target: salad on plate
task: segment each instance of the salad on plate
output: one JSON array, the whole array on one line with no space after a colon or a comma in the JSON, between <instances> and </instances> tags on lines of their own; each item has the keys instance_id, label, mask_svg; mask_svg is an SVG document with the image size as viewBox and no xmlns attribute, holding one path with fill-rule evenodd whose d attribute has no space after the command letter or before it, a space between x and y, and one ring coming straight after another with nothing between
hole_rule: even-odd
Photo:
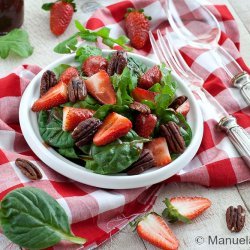
<instances>
[{"instance_id":1,"label":"salad on plate","mask_svg":"<svg viewBox=\"0 0 250 250\"><path fill-rule=\"evenodd\" d=\"M192 131L186 120L190 107L189 102L186 96L176 96L177 84L171 77L171 72L163 65L155 65L150 68L138 60L128 55L123 51L115 51L105 57L101 49L90 46L84 46L77 50L75 58L76 65L61 64L52 70L48 70L43 73L40 86L40 98L33 103L31 110L38 113L38 126L41 137L48 146L52 147L61 155L95 173L105 175L121 174L126 175L136 175L153 168L165 167L185 151L192 138Z\"/></svg>"}]
</instances>

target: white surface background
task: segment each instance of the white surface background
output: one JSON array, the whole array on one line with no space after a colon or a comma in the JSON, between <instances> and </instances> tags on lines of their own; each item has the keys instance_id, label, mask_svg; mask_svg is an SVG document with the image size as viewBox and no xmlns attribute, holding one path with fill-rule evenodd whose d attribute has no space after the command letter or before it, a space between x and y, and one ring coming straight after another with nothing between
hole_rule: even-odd
<instances>
[{"instance_id":1,"label":"white surface background","mask_svg":"<svg viewBox=\"0 0 250 250\"><path fill-rule=\"evenodd\" d=\"M193 184L175 183L166 186L160 195L153 209L156 212L161 213L164 207L162 201L165 197L178 196L203 196L211 199L213 205L207 212L195 220L192 224L186 225L178 224L171 227L179 240L181 250L213 250L245 250L250 249L250 244L236 245L222 245L212 246L207 244L208 235L222 237L243 237L250 236L250 184L248 183L238 185L228 188L215 189L211 188L209 189ZM23 27L28 31L30 38L32 44L35 48L33 55L26 59L22 59L12 56L5 60L0 60L0 76L6 75L14 68L21 64L36 64L43 67L50 63L61 56L52 51L55 45L69 36L75 31L73 21L65 34L57 38L49 31L49 14L41 9L41 4L51 1L33 0L25 0L25 22ZM214 3L225 3L230 8L238 23L241 35L241 52L247 64L250 65L250 36L248 31L250 30L250 20L249 16L250 10L250 0L213 0ZM122 250L128 249L133 250L150 249L156 249L147 243L143 242L136 234L132 232L128 226L122 231L98 249ZM239 234L232 234L227 230L225 220L225 212L227 207L231 205L237 205L240 204L247 210L246 226ZM73 17L83 22L91 15L91 8L93 11L93 6L98 6L97 2L102 5L111 4L118 1L110 0L92 0L88 1L84 0L76 0L79 10ZM204 244L198 245L195 241L196 236L202 236L205 240Z\"/></svg>"}]
</instances>

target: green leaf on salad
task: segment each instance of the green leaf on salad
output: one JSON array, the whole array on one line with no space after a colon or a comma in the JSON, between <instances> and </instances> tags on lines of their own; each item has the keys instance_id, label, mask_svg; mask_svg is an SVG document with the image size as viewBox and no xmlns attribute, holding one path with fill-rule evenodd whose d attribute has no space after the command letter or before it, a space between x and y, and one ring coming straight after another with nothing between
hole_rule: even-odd
<instances>
[{"instance_id":1,"label":"green leaf on salad","mask_svg":"<svg viewBox=\"0 0 250 250\"><path fill-rule=\"evenodd\" d=\"M93 160L87 160L85 167L91 170L96 173L101 174L113 174L121 172L128 168L131 164L137 161L143 148L143 143L149 141L148 139L142 138L137 135L132 129L127 135L107 145L98 147L93 144L91 147L91 155L93 158Z\"/></svg>"},{"instance_id":2,"label":"green leaf on salad","mask_svg":"<svg viewBox=\"0 0 250 250\"><path fill-rule=\"evenodd\" d=\"M184 139L186 147L189 145L192 139L192 130L187 122L185 118L181 113L177 113L176 115L179 120L178 126L179 124L180 128L180 131Z\"/></svg>"},{"instance_id":3,"label":"green leaf on salad","mask_svg":"<svg viewBox=\"0 0 250 250\"><path fill-rule=\"evenodd\" d=\"M28 33L25 30L21 29L14 29L6 35L2 36L0 36L0 56L3 60L4 59L8 57L10 52L12 52L18 55L23 58L26 58L30 56L33 52L33 47L30 45Z\"/></svg>"},{"instance_id":4,"label":"green leaf on salad","mask_svg":"<svg viewBox=\"0 0 250 250\"><path fill-rule=\"evenodd\" d=\"M147 71L148 67L143 63L137 59L132 57L128 57L128 62L127 66L131 72L132 75L137 77L138 78L144 73Z\"/></svg>"},{"instance_id":5,"label":"green leaf on salad","mask_svg":"<svg viewBox=\"0 0 250 250\"><path fill-rule=\"evenodd\" d=\"M128 67L125 67L121 75L116 74L113 76L111 78L112 83L116 92L117 100L117 105L128 105L132 103L133 102L133 98L131 97L131 93L134 88L136 87L137 83L137 78L134 76L132 74Z\"/></svg>"},{"instance_id":6,"label":"green leaf on salad","mask_svg":"<svg viewBox=\"0 0 250 250\"><path fill-rule=\"evenodd\" d=\"M77 48L78 38L91 42L97 42L97 38L101 38L102 42L108 46L112 48L116 44L120 46L125 50L130 51L132 50L132 48L126 45L128 43L129 39L125 36L124 35L117 37L119 38L114 38L110 37L110 29L106 27L100 28L101 29L95 31L87 29L82 25L79 21L75 20L75 25L79 32L78 32L59 44L54 48L55 53L66 54L71 53L77 50Z\"/></svg>"},{"instance_id":7,"label":"green leaf on salad","mask_svg":"<svg viewBox=\"0 0 250 250\"><path fill-rule=\"evenodd\" d=\"M58 79L62 73L68 68L71 67L70 65L66 64L61 64L59 65L53 69L53 71L56 75Z\"/></svg>"},{"instance_id":8,"label":"green leaf on salad","mask_svg":"<svg viewBox=\"0 0 250 250\"><path fill-rule=\"evenodd\" d=\"M62 108L52 108L50 115L47 111L43 111L39 112L38 119L38 123L40 134L43 140L49 145L59 148L66 148L73 147L74 143L74 141L70 133L62 130Z\"/></svg>"},{"instance_id":9,"label":"green leaf on salad","mask_svg":"<svg viewBox=\"0 0 250 250\"><path fill-rule=\"evenodd\" d=\"M1 202L0 219L3 232L8 239L24 248L31 249L42 249L47 248L56 244L62 240L67 240L79 244L85 244L86 239L74 236L70 229L70 227L67 215L58 202L45 192L37 188L29 187L23 187L10 192L5 196Z\"/></svg>"},{"instance_id":10,"label":"green leaf on salad","mask_svg":"<svg viewBox=\"0 0 250 250\"><path fill-rule=\"evenodd\" d=\"M99 48L92 46L87 46L89 45L85 46L84 46L77 49L76 53L75 60L81 64L89 57L92 56L101 56L102 54L101 48L100 50Z\"/></svg>"},{"instance_id":11,"label":"green leaf on salad","mask_svg":"<svg viewBox=\"0 0 250 250\"><path fill-rule=\"evenodd\" d=\"M76 152L74 147L69 147L71 148L60 148L58 149L58 153L67 158L75 159L79 159L79 155Z\"/></svg>"}]
</instances>

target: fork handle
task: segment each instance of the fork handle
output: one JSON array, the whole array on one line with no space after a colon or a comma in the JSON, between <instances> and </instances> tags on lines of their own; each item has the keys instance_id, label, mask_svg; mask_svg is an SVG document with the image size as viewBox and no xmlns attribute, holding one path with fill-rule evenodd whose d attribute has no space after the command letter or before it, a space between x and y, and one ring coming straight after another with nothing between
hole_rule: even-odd
<instances>
[{"instance_id":1,"label":"fork handle","mask_svg":"<svg viewBox=\"0 0 250 250\"><path fill-rule=\"evenodd\" d=\"M242 72L238 74L231 80L234 86L240 89L241 93L248 105L250 105L250 77L248 73L246 72Z\"/></svg>"},{"instance_id":2,"label":"fork handle","mask_svg":"<svg viewBox=\"0 0 250 250\"><path fill-rule=\"evenodd\" d=\"M242 127L238 125L235 117L231 116L227 117L225 117L221 119L219 123L219 127L226 132L230 140L237 150L249 168L250 166L250 137L249 135Z\"/></svg>"}]
</instances>

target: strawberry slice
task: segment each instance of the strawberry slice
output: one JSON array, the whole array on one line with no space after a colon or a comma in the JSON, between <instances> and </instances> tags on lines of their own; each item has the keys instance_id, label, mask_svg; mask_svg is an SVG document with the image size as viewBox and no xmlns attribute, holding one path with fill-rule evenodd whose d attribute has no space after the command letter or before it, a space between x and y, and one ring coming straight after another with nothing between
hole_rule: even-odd
<instances>
[{"instance_id":1,"label":"strawberry slice","mask_svg":"<svg viewBox=\"0 0 250 250\"><path fill-rule=\"evenodd\" d=\"M40 98L34 103L31 109L35 112L38 112L42 110L47 110L53 107L66 103L68 100L68 93L66 84L62 83L64 82L60 82L51 88Z\"/></svg>"},{"instance_id":2,"label":"strawberry slice","mask_svg":"<svg viewBox=\"0 0 250 250\"><path fill-rule=\"evenodd\" d=\"M137 87L132 91L132 93L131 94L135 101L142 102L143 100L147 100L150 101L155 102L155 97L157 94L157 93L147 90Z\"/></svg>"},{"instance_id":3,"label":"strawberry slice","mask_svg":"<svg viewBox=\"0 0 250 250\"><path fill-rule=\"evenodd\" d=\"M140 114L136 117L135 122L135 126L134 128L138 135L142 137L148 138L153 132L157 122L157 118L155 115L151 114Z\"/></svg>"},{"instance_id":4,"label":"strawberry slice","mask_svg":"<svg viewBox=\"0 0 250 250\"><path fill-rule=\"evenodd\" d=\"M139 87L143 88L144 89L148 89L154 85L155 83L159 83L161 81L161 77L162 75L160 70L158 66L156 65L146 71L140 78L139 81Z\"/></svg>"},{"instance_id":5,"label":"strawberry slice","mask_svg":"<svg viewBox=\"0 0 250 250\"><path fill-rule=\"evenodd\" d=\"M87 76L91 76L95 74L101 70L107 70L108 62L106 59L101 56L90 56L83 64L82 66L82 70Z\"/></svg>"},{"instance_id":6,"label":"strawberry slice","mask_svg":"<svg viewBox=\"0 0 250 250\"><path fill-rule=\"evenodd\" d=\"M116 94L110 80L110 78L106 71L102 70L88 78L85 82L87 89L88 92L101 103L104 104L115 104L116 102Z\"/></svg>"},{"instance_id":7,"label":"strawberry slice","mask_svg":"<svg viewBox=\"0 0 250 250\"><path fill-rule=\"evenodd\" d=\"M186 116L188 113L190 109L190 105L189 100L187 100L175 110L177 111L175 112L178 112L182 114L184 116Z\"/></svg>"},{"instance_id":8,"label":"strawberry slice","mask_svg":"<svg viewBox=\"0 0 250 250\"><path fill-rule=\"evenodd\" d=\"M158 137L160 138L154 138L152 141L145 144L145 148L150 150L152 152L156 166L160 167L164 166L168 164L172 161L166 141L167 140L163 137Z\"/></svg>"},{"instance_id":9,"label":"strawberry slice","mask_svg":"<svg viewBox=\"0 0 250 250\"><path fill-rule=\"evenodd\" d=\"M79 76L79 74L78 70L74 67L70 67L66 69L61 75L59 79L59 81L61 81L68 85L71 79L72 78L78 76Z\"/></svg>"},{"instance_id":10,"label":"strawberry slice","mask_svg":"<svg viewBox=\"0 0 250 250\"><path fill-rule=\"evenodd\" d=\"M87 109L78 108L68 107L64 107L63 110L63 123L62 127L64 131L70 131L74 130L77 125L81 122L87 119L92 117L95 111Z\"/></svg>"},{"instance_id":11,"label":"strawberry slice","mask_svg":"<svg viewBox=\"0 0 250 250\"><path fill-rule=\"evenodd\" d=\"M186 223L195 218L201 214L207 209L211 206L211 202L209 199L201 197L174 197L170 199L170 200L166 198L164 202L166 204L167 208L163 211L163 215L170 219L171 222L181 221Z\"/></svg>"},{"instance_id":12,"label":"strawberry slice","mask_svg":"<svg viewBox=\"0 0 250 250\"><path fill-rule=\"evenodd\" d=\"M139 236L153 245L161 249L168 250L174 250L178 249L179 243L175 235L174 234L163 219L162 217L155 213L152 212L147 215L141 219L137 225L136 229Z\"/></svg>"},{"instance_id":13,"label":"strawberry slice","mask_svg":"<svg viewBox=\"0 0 250 250\"><path fill-rule=\"evenodd\" d=\"M131 130L132 126L132 125L131 121L127 118L117 113L113 112L112 112L104 119L103 123L95 135L93 139L93 141L96 146L100 146L108 144L125 135Z\"/></svg>"}]
</instances>

